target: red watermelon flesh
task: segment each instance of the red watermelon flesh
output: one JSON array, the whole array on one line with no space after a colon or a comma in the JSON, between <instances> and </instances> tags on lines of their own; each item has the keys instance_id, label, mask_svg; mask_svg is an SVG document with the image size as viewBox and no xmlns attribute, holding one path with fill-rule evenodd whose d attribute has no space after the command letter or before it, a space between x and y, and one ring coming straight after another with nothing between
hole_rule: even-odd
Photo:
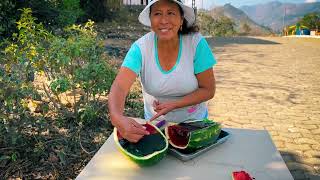
<instances>
[{"instance_id":1,"label":"red watermelon flesh","mask_svg":"<svg viewBox=\"0 0 320 180\"><path fill-rule=\"evenodd\" d=\"M247 172L243 171L236 171L238 172L233 172L232 175L233 180L252 180L256 178L251 178L249 174Z\"/></svg>"},{"instance_id":2,"label":"red watermelon flesh","mask_svg":"<svg viewBox=\"0 0 320 180\"><path fill-rule=\"evenodd\" d=\"M189 124L185 124L183 123L179 125L175 125L168 127L169 136L171 141L172 142L176 145L179 146L183 146L187 145L189 140L190 132L197 129L200 129L196 127Z\"/></svg>"},{"instance_id":3,"label":"red watermelon flesh","mask_svg":"<svg viewBox=\"0 0 320 180\"><path fill-rule=\"evenodd\" d=\"M200 120L189 120L178 124L174 124L167 126L165 130L166 136L171 146L178 149L185 151L193 151L216 141L218 137L221 130L221 128L219 124L213 121L207 119L204 119Z\"/></svg>"}]
</instances>

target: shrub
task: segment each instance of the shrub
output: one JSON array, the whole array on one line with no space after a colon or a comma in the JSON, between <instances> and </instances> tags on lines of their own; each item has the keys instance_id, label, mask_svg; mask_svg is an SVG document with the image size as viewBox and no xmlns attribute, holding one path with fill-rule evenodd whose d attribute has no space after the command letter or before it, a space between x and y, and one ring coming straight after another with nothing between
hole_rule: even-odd
<instances>
[{"instance_id":1,"label":"shrub","mask_svg":"<svg viewBox=\"0 0 320 180\"><path fill-rule=\"evenodd\" d=\"M80 17L84 15L84 11L80 8L80 0L62 0L62 1L59 5L58 12L59 10L59 16L58 18L59 26L62 27L68 26L72 24L75 24Z\"/></svg>"},{"instance_id":2,"label":"shrub","mask_svg":"<svg viewBox=\"0 0 320 180\"><path fill-rule=\"evenodd\" d=\"M7 46L5 50L6 55L4 59L5 68L10 69L12 72L14 69L16 74L22 77L21 82L27 82L34 79L29 75L37 74L43 76L49 83L42 82L42 89L37 89L44 91L43 97L42 101L49 101L53 102L54 110L55 111L65 117L79 118L78 112L80 108L88 107L91 103L96 104L100 99L101 95L106 95L111 86L112 82L115 77L115 71L108 65L107 60L103 53L103 47L99 42L93 25L93 21L89 21L84 25L73 25L65 29L65 36L63 37L53 35L44 29L41 23L35 23L36 18L32 17L32 13L31 9L23 9L21 19L16 23L19 30L18 34L14 35L15 39L14 42ZM73 99L71 104L73 108L67 108L60 96L67 93L71 94Z\"/></svg>"},{"instance_id":3,"label":"shrub","mask_svg":"<svg viewBox=\"0 0 320 180\"><path fill-rule=\"evenodd\" d=\"M2 0L1 4L0 5L0 41L4 39L4 37L7 37L13 33L15 29L16 16L15 5L15 1L11 0Z\"/></svg>"},{"instance_id":4,"label":"shrub","mask_svg":"<svg viewBox=\"0 0 320 180\"><path fill-rule=\"evenodd\" d=\"M205 13L201 12L199 12L198 17L198 25L199 23L200 30L204 35L219 36L231 36L236 34L235 27L235 23L229 18L225 16L220 17L215 19L213 18L209 15Z\"/></svg>"},{"instance_id":5,"label":"shrub","mask_svg":"<svg viewBox=\"0 0 320 180\"><path fill-rule=\"evenodd\" d=\"M107 13L110 11L105 7L104 2L104 0L80 0L80 5L83 10L84 10L85 14L85 15L83 18L84 20L89 19L93 19L91 20L102 22L108 15L112 15Z\"/></svg>"}]
</instances>

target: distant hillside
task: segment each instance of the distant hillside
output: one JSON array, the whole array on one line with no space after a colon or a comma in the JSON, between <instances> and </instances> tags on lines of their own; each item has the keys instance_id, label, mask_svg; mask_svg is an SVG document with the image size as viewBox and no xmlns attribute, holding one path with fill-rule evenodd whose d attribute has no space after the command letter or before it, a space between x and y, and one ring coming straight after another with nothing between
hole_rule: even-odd
<instances>
[{"instance_id":1,"label":"distant hillside","mask_svg":"<svg viewBox=\"0 0 320 180\"><path fill-rule=\"evenodd\" d=\"M263 27L252 20L241 10L236 8L230 4L226 4L226 5L219 7L217 7L213 9L208 12L213 18L218 18L222 16L226 16L231 19L236 23L236 29L240 34L255 35L267 35L272 33L270 29Z\"/></svg>"},{"instance_id":2,"label":"distant hillside","mask_svg":"<svg viewBox=\"0 0 320 180\"><path fill-rule=\"evenodd\" d=\"M295 4L291 3L283 3L275 1L274 2L270 2L265 4L261 4L249 6L243 6L239 8L244 11L251 19L260 24L266 26L270 27L272 30L277 31L281 31L283 27L283 22L285 26L286 25L290 25L295 23L306 14L312 12L319 12L320 14L320 2L310 3ZM285 14L285 10L286 8L286 12Z\"/></svg>"}]
</instances>

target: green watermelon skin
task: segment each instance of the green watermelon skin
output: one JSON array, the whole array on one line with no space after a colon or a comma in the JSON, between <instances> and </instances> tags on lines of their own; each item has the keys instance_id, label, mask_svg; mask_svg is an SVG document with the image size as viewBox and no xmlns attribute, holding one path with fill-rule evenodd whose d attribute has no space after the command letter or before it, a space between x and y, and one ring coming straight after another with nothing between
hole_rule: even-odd
<instances>
[{"instance_id":1,"label":"green watermelon skin","mask_svg":"<svg viewBox=\"0 0 320 180\"><path fill-rule=\"evenodd\" d=\"M142 167L151 166L155 165L156 164L162 160L162 159L166 156L167 152L168 147L166 150L148 159L143 159L135 158L131 156L130 156L125 152L123 152L127 157L137 164Z\"/></svg>"},{"instance_id":2,"label":"green watermelon skin","mask_svg":"<svg viewBox=\"0 0 320 180\"><path fill-rule=\"evenodd\" d=\"M209 126L204 128L200 129L190 132L188 143L186 146L182 147L177 146L174 144L169 140L169 142L172 146L178 149L180 149L186 152L191 152L195 150L216 142L220 134L221 130L221 125L218 123L213 121L206 118L201 120L201 121L205 122L209 124ZM167 138L170 139L168 133L167 127L165 133L166 131L166 134ZM200 120L195 120L195 121L199 121Z\"/></svg>"},{"instance_id":3,"label":"green watermelon skin","mask_svg":"<svg viewBox=\"0 0 320 180\"><path fill-rule=\"evenodd\" d=\"M213 122L212 126L206 127L208 128L201 129L191 133L189 140L189 143L186 149L187 150L195 150L213 143L217 141L218 138L221 131L221 125L218 123L211 121L207 119L202 120L204 121L208 121Z\"/></svg>"},{"instance_id":4,"label":"green watermelon skin","mask_svg":"<svg viewBox=\"0 0 320 180\"><path fill-rule=\"evenodd\" d=\"M164 138L166 145L164 149L160 151L156 152L153 153L143 157L139 157L132 154L128 152L119 144L117 132L117 128L114 128L114 133L113 131L114 136L114 140L116 144L118 149L128 158L140 166L144 167L145 166L151 166L156 164L160 161L166 156L168 149L169 144L168 141L165 136L161 131L160 129L159 129L155 126L151 124Z\"/></svg>"}]
</instances>

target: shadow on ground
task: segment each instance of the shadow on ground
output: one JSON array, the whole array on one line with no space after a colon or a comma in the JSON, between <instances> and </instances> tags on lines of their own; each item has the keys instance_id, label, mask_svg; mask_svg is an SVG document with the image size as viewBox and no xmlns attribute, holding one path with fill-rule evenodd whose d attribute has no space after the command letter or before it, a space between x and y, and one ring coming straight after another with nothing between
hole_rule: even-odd
<instances>
[{"instance_id":1,"label":"shadow on ground","mask_svg":"<svg viewBox=\"0 0 320 180\"><path fill-rule=\"evenodd\" d=\"M222 47L226 45L235 44L265 44L263 45L269 44L271 45L280 44L280 43L272 41L266 40L261 39L252 37L214 37L210 38L207 38L207 40L209 43L211 47Z\"/></svg>"},{"instance_id":2,"label":"shadow on ground","mask_svg":"<svg viewBox=\"0 0 320 180\"><path fill-rule=\"evenodd\" d=\"M290 172L295 180L319 180L320 178L320 172L319 172L310 165L311 166L305 165L303 164L302 160L298 155L291 152L284 151L280 151L280 153L288 168ZM316 158L320 158L320 157L316 157Z\"/></svg>"}]
</instances>

